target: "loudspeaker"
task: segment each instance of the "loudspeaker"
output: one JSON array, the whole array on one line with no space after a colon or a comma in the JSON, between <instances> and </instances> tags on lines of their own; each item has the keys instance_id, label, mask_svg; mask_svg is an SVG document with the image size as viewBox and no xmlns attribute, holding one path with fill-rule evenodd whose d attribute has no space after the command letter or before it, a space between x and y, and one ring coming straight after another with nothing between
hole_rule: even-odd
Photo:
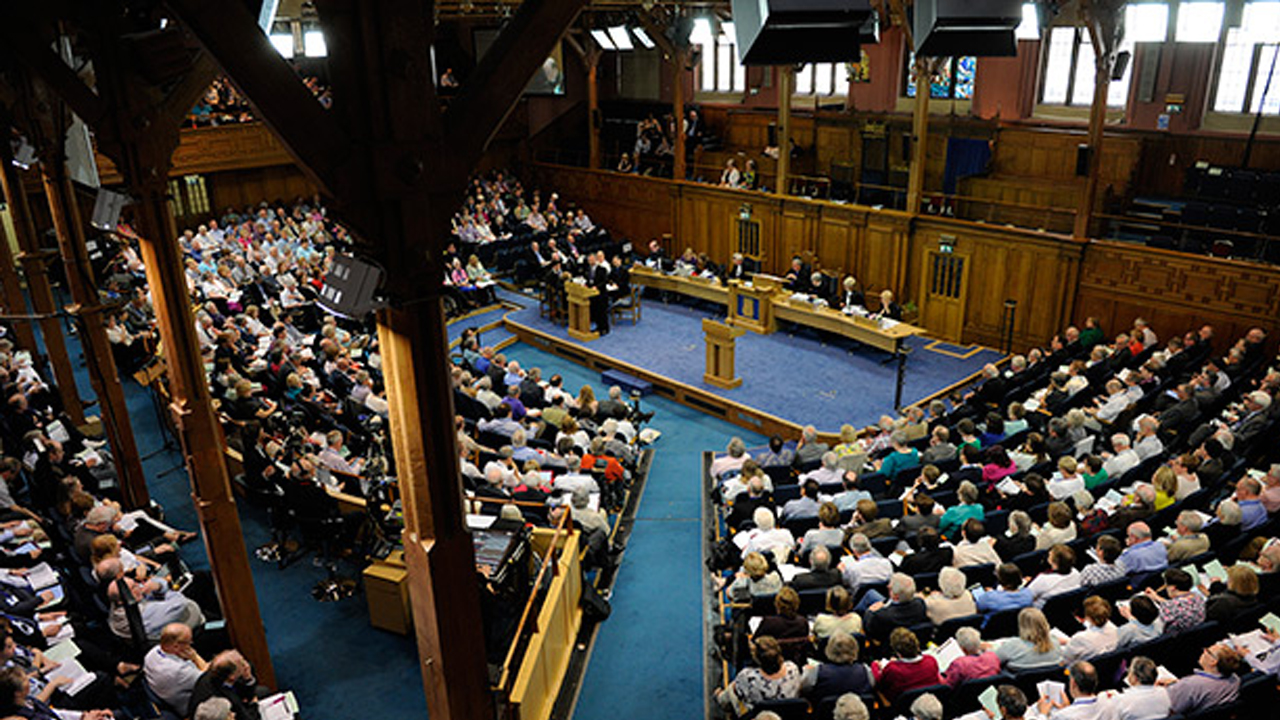
<instances>
[{"instance_id":1,"label":"loudspeaker","mask_svg":"<svg viewBox=\"0 0 1280 720\"><path fill-rule=\"evenodd\" d=\"M928 57L977 56L1016 56L1015 30L1022 20L1021 0L916 0L914 5L913 36L916 55Z\"/></svg>"},{"instance_id":2,"label":"loudspeaker","mask_svg":"<svg viewBox=\"0 0 1280 720\"><path fill-rule=\"evenodd\" d=\"M334 258L331 270L325 277L318 304L329 313L359 320L382 305L374 296L381 283L383 275L382 269L372 264L349 255L339 254Z\"/></svg>"},{"instance_id":3,"label":"loudspeaker","mask_svg":"<svg viewBox=\"0 0 1280 720\"><path fill-rule=\"evenodd\" d=\"M860 44L878 42L878 17L872 8L870 0L733 0L732 7L737 44L744 65L779 65L795 63L857 61L860 57Z\"/></svg>"},{"instance_id":4,"label":"loudspeaker","mask_svg":"<svg viewBox=\"0 0 1280 720\"><path fill-rule=\"evenodd\" d=\"M127 195L103 188L99 188L96 196L90 224L95 228L106 231L116 231L123 207L131 202L131 198Z\"/></svg>"},{"instance_id":5,"label":"loudspeaker","mask_svg":"<svg viewBox=\"0 0 1280 720\"><path fill-rule=\"evenodd\" d=\"M1131 60L1131 52L1127 50L1117 53L1110 77L1111 81L1118 81L1122 80L1129 65Z\"/></svg>"},{"instance_id":6,"label":"loudspeaker","mask_svg":"<svg viewBox=\"0 0 1280 720\"><path fill-rule=\"evenodd\" d=\"M1077 145L1076 168L1075 172L1078 177L1087 177L1089 173L1089 168L1092 149L1087 143L1081 143Z\"/></svg>"}]
</instances>

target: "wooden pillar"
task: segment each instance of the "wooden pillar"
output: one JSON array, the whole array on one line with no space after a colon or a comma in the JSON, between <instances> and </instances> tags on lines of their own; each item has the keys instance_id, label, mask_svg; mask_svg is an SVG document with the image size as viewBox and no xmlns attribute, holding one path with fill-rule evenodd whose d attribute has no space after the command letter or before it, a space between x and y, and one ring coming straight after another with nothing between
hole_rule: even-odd
<instances>
[{"instance_id":1,"label":"wooden pillar","mask_svg":"<svg viewBox=\"0 0 1280 720\"><path fill-rule=\"evenodd\" d=\"M20 251L18 259L22 264L35 313L50 316L39 321L44 344L64 410L74 424L83 425L85 419L83 405L78 394L74 373L59 319L51 316L58 311L46 271L50 253L40 248L29 204L18 168L12 164L7 143L0 143L4 149L0 151L0 163L3 167L0 173L6 201L10 210ZM29 348L33 354L36 350L34 345Z\"/></svg>"},{"instance_id":2,"label":"wooden pillar","mask_svg":"<svg viewBox=\"0 0 1280 720\"><path fill-rule=\"evenodd\" d=\"M794 66L787 65L775 67L779 96L776 138L778 150L778 156L776 170L776 192L784 196L788 194L790 170L791 105L794 81Z\"/></svg>"},{"instance_id":3,"label":"wooden pillar","mask_svg":"<svg viewBox=\"0 0 1280 720\"><path fill-rule=\"evenodd\" d=\"M448 220L464 185L452 189L436 187L417 203L399 203L397 232L388 233L388 256L415 259L389 266L386 284L390 295L402 301L377 313L380 350L389 409L389 425L404 513L404 544L414 622L429 717L453 720L489 720L492 716L479 604L479 590L471 535L465 523L464 496L453 425L455 416L451 376L440 369L448 367L448 335L442 300L444 264L438 249L444 247L449 227Z\"/></svg>"},{"instance_id":4,"label":"wooden pillar","mask_svg":"<svg viewBox=\"0 0 1280 720\"><path fill-rule=\"evenodd\" d=\"M112 451L124 505L129 508L141 508L150 505L150 498L115 361L105 329L104 309L90 266L79 208L58 144L58 152L40 163L42 179L60 248L67 280L75 306L74 311L79 321L80 339L91 381L98 399L101 420Z\"/></svg>"},{"instance_id":5,"label":"wooden pillar","mask_svg":"<svg viewBox=\"0 0 1280 720\"><path fill-rule=\"evenodd\" d=\"M589 150L589 167L594 170L601 168L600 127L601 120L599 108L598 89L598 74L599 60L602 54L597 48L585 53L584 62L587 67L588 132Z\"/></svg>"},{"instance_id":6,"label":"wooden pillar","mask_svg":"<svg viewBox=\"0 0 1280 720\"><path fill-rule=\"evenodd\" d=\"M1096 199L1100 182L1101 164L1111 67L1106 51L1096 46L1094 48L1097 53L1095 76L1095 87L1090 114L1088 134L1088 174L1078 202L1073 233L1073 238L1077 240L1088 240L1092 217L1096 209Z\"/></svg>"},{"instance_id":7,"label":"wooden pillar","mask_svg":"<svg viewBox=\"0 0 1280 720\"><path fill-rule=\"evenodd\" d=\"M690 57L690 49L686 47L678 47L671 59L673 66L673 105L674 127L673 150L674 154L673 163L673 180L683 180L687 178L686 163L686 141L683 128L685 97L685 79L687 74L686 65Z\"/></svg>"},{"instance_id":8,"label":"wooden pillar","mask_svg":"<svg viewBox=\"0 0 1280 720\"><path fill-rule=\"evenodd\" d=\"M7 313L13 315L23 315L27 313L27 303L21 287L21 278L18 272L9 240L0 223L0 286L2 286L4 307ZM20 320L13 322L13 327L19 346L35 354L37 346L31 321Z\"/></svg>"},{"instance_id":9,"label":"wooden pillar","mask_svg":"<svg viewBox=\"0 0 1280 720\"><path fill-rule=\"evenodd\" d=\"M121 169L131 181L130 190L139 199L134 209L140 249L164 350L172 402L170 407L192 488L192 497L200 522L204 544L232 643L253 664L258 682L274 689L276 683L247 553L224 454L225 439L212 404L186 281L182 255L166 194L168 154L158 163L156 156L146 157L147 151L127 143L121 149L126 158ZM310 602L301 596L297 602Z\"/></svg>"},{"instance_id":10,"label":"wooden pillar","mask_svg":"<svg viewBox=\"0 0 1280 720\"><path fill-rule=\"evenodd\" d=\"M906 205L906 212L914 215L920 212L924 188L927 157L929 109L931 86L930 78L931 72L930 61L925 58L916 58L916 99L913 120L911 164L909 170L909 174Z\"/></svg>"}]
</instances>

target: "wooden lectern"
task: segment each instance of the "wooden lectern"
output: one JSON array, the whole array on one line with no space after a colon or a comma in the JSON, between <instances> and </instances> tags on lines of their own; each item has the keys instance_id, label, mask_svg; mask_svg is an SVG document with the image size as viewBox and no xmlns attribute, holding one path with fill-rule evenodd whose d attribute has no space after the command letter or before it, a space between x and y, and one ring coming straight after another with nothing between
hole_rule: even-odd
<instances>
[{"instance_id":1,"label":"wooden lectern","mask_svg":"<svg viewBox=\"0 0 1280 720\"><path fill-rule=\"evenodd\" d=\"M766 281L745 283L735 280L729 280L729 318L733 324L760 334L771 334L775 329L772 299L778 287ZM770 276L757 275L756 278L766 278Z\"/></svg>"},{"instance_id":2,"label":"wooden lectern","mask_svg":"<svg viewBox=\"0 0 1280 720\"><path fill-rule=\"evenodd\" d=\"M702 326L705 334L706 348L706 371L703 379L707 384L724 389L734 389L741 385L743 379L735 377L735 352L736 338L744 334L744 329L709 319L703 319Z\"/></svg>"},{"instance_id":3,"label":"wooden lectern","mask_svg":"<svg viewBox=\"0 0 1280 720\"><path fill-rule=\"evenodd\" d=\"M580 284L571 280L566 280L565 287L568 303L569 324L568 333L571 338L584 342L591 341L599 338L599 333L592 330L590 306L592 299L599 295L599 291L589 286Z\"/></svg>"}]
</instances>

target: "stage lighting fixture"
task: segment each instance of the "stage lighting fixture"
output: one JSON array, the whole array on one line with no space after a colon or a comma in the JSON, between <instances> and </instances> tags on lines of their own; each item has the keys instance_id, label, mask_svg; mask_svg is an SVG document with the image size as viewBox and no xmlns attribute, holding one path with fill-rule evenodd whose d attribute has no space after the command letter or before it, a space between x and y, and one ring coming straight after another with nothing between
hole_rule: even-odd
<instances>
[{"instance_id":1,"label":"stage lighting fixture","mask_svg":"<svg viewBox=\"0 0 1280 720\"><path fill-rule=\"evenodd\" d=\"M384 272L380 267L350 255L340 254L334 258L330 271L325 277L318 302L323 309L332 314L353 319L361 319L384 304L375 295L382 282Z\"/></svg>"},{"instance_id":2,"label":"stage lighting fixture","mask_svg":"<svg viewBox=\"0 0 1280 720\"><path fill-rule=\"evenodd\" d=\"M981 56L1016 56L1015 32L1023 19L1022 3L1018 0L916 0L914 7L913 32L916 55L926 57Z\"/></svg>"},{"instance_id":3,"label":"stage lighting fixture","mask_svg":"<svg viewBox=\"0 0 1280 720\"><path fill-rule=\"evenodd\" d=\"M861 42L874 42L878 32L878 20L869 0L733 0L732 7L740 58L745 65L779 65L796 63L857 61L861 58Z\"/></svg>"}]
</instances>

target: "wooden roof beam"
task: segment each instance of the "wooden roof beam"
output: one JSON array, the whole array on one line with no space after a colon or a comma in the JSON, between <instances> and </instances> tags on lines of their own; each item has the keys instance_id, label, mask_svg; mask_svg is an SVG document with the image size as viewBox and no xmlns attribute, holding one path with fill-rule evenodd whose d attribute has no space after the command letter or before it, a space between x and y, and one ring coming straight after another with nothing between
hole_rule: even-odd
<instances>
[{"instance_id":1,"label":"wooden roof beam","mask_svg":"<svg viewBox=\"0 0 1280 720\"><path fill-rule=\"evenodd\" d=\"M473 156L466 159L474 165L497 132L533 75L543 63L585 4L585 0L525 0L480 61L475 71L465 84L459 97L451 103L445 115L446 135L450 147L459 148Z\"/></svg>"}]
</instances>

